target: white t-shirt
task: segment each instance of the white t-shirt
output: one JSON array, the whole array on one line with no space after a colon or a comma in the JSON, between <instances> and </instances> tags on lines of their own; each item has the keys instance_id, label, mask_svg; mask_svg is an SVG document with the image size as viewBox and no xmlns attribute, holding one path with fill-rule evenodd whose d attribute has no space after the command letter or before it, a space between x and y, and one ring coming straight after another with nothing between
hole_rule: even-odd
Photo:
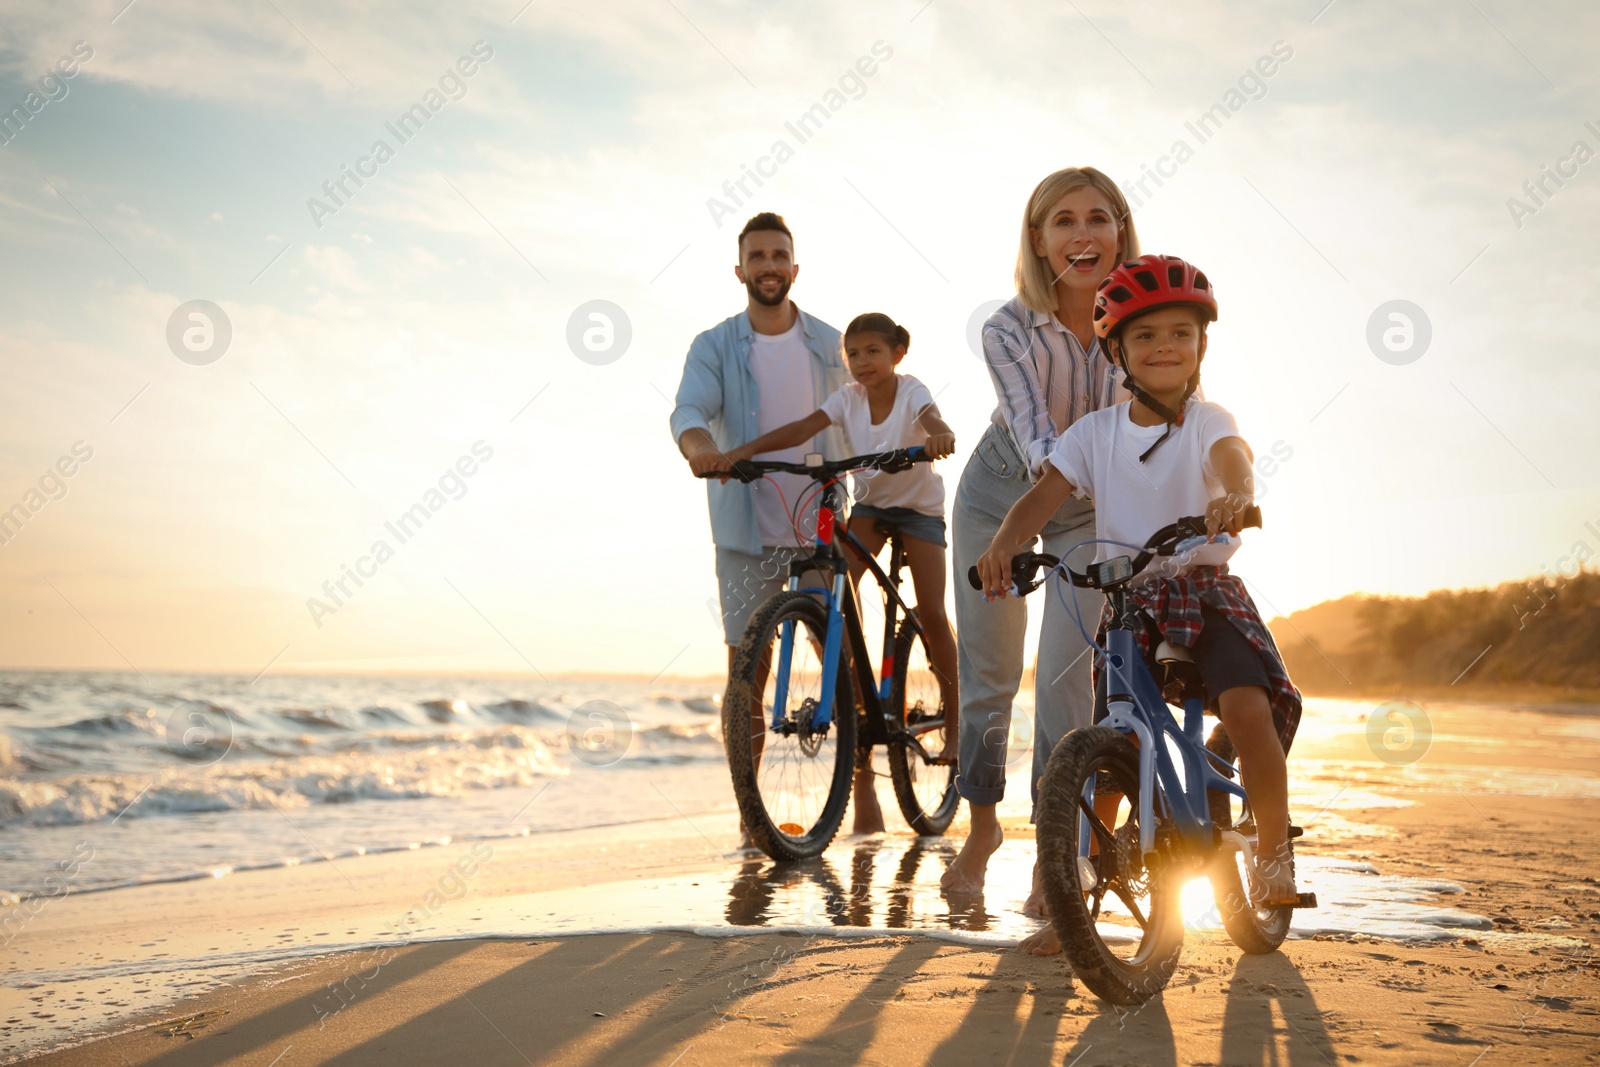
<instances>
[{"instance_id":1,"label":"white t-shirt","mask_svg":"<svg viewBox=\"0 0 1600 1067\"><path fill-rule=\"evenodd\" d=\"M934 401L927 387L912 375L896 374L897 387L892 409L882 423L873 423L866 388L857 382L847 383L827 398L819 408L834 425L842 428L852 456L925 444L928 435L916 419ZM944 514L944 486L931 463L921 463L904 472L855 474L856 502L882 508L901 507L942 518Z\"/></svg>"},{"instance_id":2,"label":"white t-shirt","mask_svg":"<svg viewBox=\"0 0 1600 1067\"><path fill-rule=\"evenodd\" d=\"M1226 493L1210 460L1210 450L1218 440L1239 435L1234 417L1218 404L1190 399L1182 426L1173 426L1171 434L1144 464L1138 458L1164 433L1165 425L1141 426L1130 421L1130 401L1081 416L1058 440L1048 459L1074 487L1077 495L1094 499L1097 536L1142 547L1153 533L1181 517L1203 515L1210 501ZM1142 576L1179 573L1192 567L1225 563L1240 547L1237 537L1226 543L1206 544L1185 556L1153 560ZM1132 554L1126 547L1098 545L1097 561Z\"/></svg>"},{"instance_id":3,"label":"white t-shirt","mask_svg":"<svg viewBox=\"0 0 1600 1067\"><path fill-rule=\"evenodd\" d=\"M811 366L812 356L804 344L798 314L794 325L782 335L754 334L749 359L758 397L757 436L762 435L814 412L817 404ZM790 511L816 487L805 475L781 473L770 476L777 484L764 480L751 483L756 519L764 547L793 546L809 543L814 521L802 516L798 527L808 535L797 537ZM809 444L757 455L754 459L801 463L806 453L816 449ZM808 511L816 511L814 501Z\"/></svg>"}]
</instances>

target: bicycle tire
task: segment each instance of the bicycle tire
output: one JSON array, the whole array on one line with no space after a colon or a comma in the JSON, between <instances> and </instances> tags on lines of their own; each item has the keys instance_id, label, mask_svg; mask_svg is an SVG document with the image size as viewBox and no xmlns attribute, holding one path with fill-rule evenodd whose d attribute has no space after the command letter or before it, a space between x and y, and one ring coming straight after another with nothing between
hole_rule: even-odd
<instances>
[{"instance_id":1,"label":"bicycle tire","mask_svg":"<svg viewBox=\"0 0 1600 1067\"><path fill-rule=\"evenodd\" d=\"M722 712L723 735L734 791L744 825L753 843L774 860L792 861L821 855L837 833L849 799L853 771L857 722L848 672L848 650L841 647L837 673L832 724L827 734L812 734L806 729L808 696L796 699L798 681L792 676L788 718L795 732L781 735L764 726L761 733L752 735L749 709L754 699L760 699L765 723L771 713L765 692L754 694L755 678L765 649L774 649L766 685L771 686L779 668L776 644L782 624L794 622L798 630L790 661L824 645L829 618L826 609L808 594L788 590L770 599L751 617L737 651ZM826 786L825 798L816 804L815 817L794 802ZM763 737L761 757L756 756L755 745L738 741ZM804 776L814 784L797 786L794 780ZM815 684L820 691L821 665L817 663ZM830 757L834 766L824 773L821 766ZM763 776L769 779L767 791L763 791Z\"/></svg>"},{"instance_id":2,"label":"bicycle tire","mask_svg":"<svg viewBox=\"0 0 1600 1067\"><path fill-rule=\"evenodd\" d=\"M1184 930L1178 906L1178 884L1143 868L1143 856L1134 872L1130 858L1119 858L1130 836L1137 855L1139 770L1137 749L1119 732L1108 727L1093 726L1072 731L1052 752L1040 784L1037 831L1038 858L1049 916L1072 971L1095 995L1117 1006L1139 1006L1162 991L1172 976L1182 949ZM1085 784L1093 782L1096 793L1120 792L1130 805L1126 821L1107 828L1119 841L1109 849L1101 847L1090 862L1096 880L1093 889L1084 889L1078 864L1079 812ZM1111 951L1097 926L1101 902L1112 891L1127 905L1138 896L1142 880L1148 918L1138 924L1141 936L1131 955L1125 957Z\"/></svg>"},{"instance_id":3,"label":"bicycle tire","mask_svg":"<svg viewBox=\"0 0 1600 1067\"><path fill-rule=\"evenodd\" d=\"M892 785L900 811L911 829L920 836L942 836L954 819L960 800L955 787L955 767L927 762L916 747L893 735L904 731L909 718L915 717L920 709L926 715L925 698L919 699L912 691L911 669L920 648L920 663L927 668L932 693L937 693L937 684L931 680L931 661L928 657L925 638L911 620L902 620L896 635L888 727L891 734L887 755ZM951 709L937 708L947 715Z\"/></svg>"},{"instance_id":4,"label":"bicycle tire","mask_svg":"<svg viewBox=\"0 0 1600 1067\"><path fill-rule=\"evenodd\" d=\"M1242 869L1242 854L1230 848L1220 848L1208 872L1216 907L1224 928L1235 945L1248 954L1266 954L1277 950L1288 935L1293 913L1293 908L1256 909L1250 905L1246 882ZM1238 829L1250 820L1248 804L1243 805L1237 820L1232 814L1232 802L1237 799L1222 790L1208 790L1207 799L1212 822L1220 830ZM1206 743L1207 749L1230 764L1234 762L1236 754L1223 726L1219 723L1213 729Z\"/></svg>"}]
</instances>

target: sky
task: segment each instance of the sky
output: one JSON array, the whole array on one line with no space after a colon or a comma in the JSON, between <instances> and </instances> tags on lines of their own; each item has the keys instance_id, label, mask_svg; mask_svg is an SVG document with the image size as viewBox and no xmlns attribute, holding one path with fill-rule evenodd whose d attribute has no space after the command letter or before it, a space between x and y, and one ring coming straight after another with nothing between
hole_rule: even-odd
<instances>
[{"instance_id":1,"label":"sky","mask_svg":"<svg viewBox=\"0 0 1600 1067\"><path fill-rule=\"evenodd\" d=\"M1600 76L1587 52L1600 36L1600 10L1585 2L1271 3L635 2L374 2L7 2L0 17L0 106L10 113L0 159L0 513L0 666L140 670L712 674L724 665L705 498L671 442L667 420L690 339L743 307L734 235L754 211L780 211L796 232L797 303L835 325L877 309L908 325L914 341L902 369L930 385L959 443L941 470L951 490L995 403L973 344L974 322L1011 294L1021 214L1033 185L1059 166L1094 164L1128 187L1145 251L1184 255L1208 272L1222 306L1205 363L1205 394L1232 410L1257 454L1283 457L1260 481L1266 523L1234 560L1268 616L1358 591L1399 595L1525 578L1600 551L1599 391ZM358 567L367 575L336 603L323 588ZM582 338L595 300L614 327ZM826 122L794 125L820 103Z\"/></svg>"}]
</instances>

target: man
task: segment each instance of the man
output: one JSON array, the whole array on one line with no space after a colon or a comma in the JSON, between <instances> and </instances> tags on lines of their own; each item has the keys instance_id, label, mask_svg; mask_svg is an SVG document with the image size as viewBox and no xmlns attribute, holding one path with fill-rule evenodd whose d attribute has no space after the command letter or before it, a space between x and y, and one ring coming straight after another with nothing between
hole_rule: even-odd
<instances>
[{"instance_id":1,"label":"man","mask_svg":"<svg viewBox=\"0 0 1600 1067\"><path fill-rule=\"evenodd\" d=\"M814 412L829 395L849 380L842 356L840 331L799 309L788 295L798 273L792 234L780 215L766 211L751 218L739 233L736 277L747 289L747 308L696 337L690 346L670 425L680 451L696 475L726 468L724 451ZM761 605L784 588L791 559L812 540L810 516L790 513L813 486L803 475L784 474L750 484L712 479L706 482L729 671L748 620ZM845 455L841 433L835 426L818 435L811 445L760 455L758 459L800 462L806 452L819 451L834 459ZM856 789L856 833L884 828L868 770L865 787ZM765 726L759 706L751 709L754 731Z\"/></svg>"}]
</instances>

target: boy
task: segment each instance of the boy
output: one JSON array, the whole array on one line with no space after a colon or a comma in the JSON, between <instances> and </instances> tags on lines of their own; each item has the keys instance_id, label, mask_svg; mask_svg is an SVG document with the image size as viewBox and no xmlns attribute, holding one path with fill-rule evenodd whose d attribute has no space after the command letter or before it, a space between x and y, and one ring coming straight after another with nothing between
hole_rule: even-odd
<instances>
[{"instance_id":1,"label":"boy","mask_svg":"<svg viewBox=\"0 0 1600 1067\"><path fill-rule=\"evenodd\" d=\"M1204 514L1211 537L1224 530L1235 536L1227 543L1208 542L1186 557L1154 561L1130 588L1131 602L1149 612L1170 644L1189 646L1215 710L1235 747L1258 831L1257 857L1249 892L1257 908L1294 904L1297 894L1288 844L1286 755L1302 706L1272 640L1242 582L1226 569L1253 493L1250 451L1230 414L1217 404L1195 399L1208 324L1217 318L1217 301L1205 275L1175 256L1146 256L1119 265L1098 287L1094 326L1135 399L1082 416L1059 438L1039 482L1012 508L977 567L987 595L1004 597L1010 581L1009 564L1071 494L1095 500L1097 537L1141 546L1150 534L1183 515ZM1126 550L1102 543L1097 559L1109 558Z\"/></svg>"}]
</instances>

